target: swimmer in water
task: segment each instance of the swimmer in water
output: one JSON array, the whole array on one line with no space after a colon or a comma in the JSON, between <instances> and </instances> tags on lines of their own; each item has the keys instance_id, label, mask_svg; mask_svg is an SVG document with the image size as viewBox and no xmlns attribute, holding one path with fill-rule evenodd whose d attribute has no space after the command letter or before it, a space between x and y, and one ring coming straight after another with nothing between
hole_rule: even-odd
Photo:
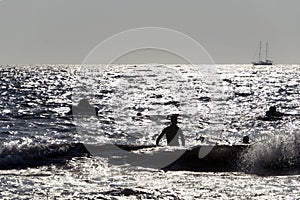
<instances>
[{"instance_id":1,"label":"swimmer in water","mask_svg":"<svg viewBox=\"0 0 300 200\"><path fill-rule=\"evenodd\" d=\"M161 139L165 134L167 139L167 144L170 146L179 146L179 136L181 140L181 145L184 146L185 144L185 138L183 134L181 129L177 126L177 122L178 116L176 115L172 115L171 118L171 125L163 129L162 133L159 135L156 141L156 145L159 145L159 143Z\"/></svg>"}]
</instances>

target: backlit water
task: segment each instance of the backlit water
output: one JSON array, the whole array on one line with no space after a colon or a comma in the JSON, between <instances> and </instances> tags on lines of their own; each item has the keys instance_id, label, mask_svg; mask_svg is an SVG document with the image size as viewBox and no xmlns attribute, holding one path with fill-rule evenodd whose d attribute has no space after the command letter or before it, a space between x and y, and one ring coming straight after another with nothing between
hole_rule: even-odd
<instances>
[{"instance_id":1,"label":"backlit water","mask_svg":"<svg viewBox=\"0 0 300 200\"><path fill-rule=\"evenodd\" d=\"M264 114L270 105L276 105L281 112L300 115L300 65L277 65L264 67L248 65L218 65L214 66L164 65L123 65L101 66L80 66L62 65L26 66L0 66L0 139L1 145L0 166L8 165L16 160L22 165L22 161L26 162L28 154L16 153L20 149L28 148L32 145L40 145L43 150L51 143L68 143L77 142L94 145L111 143L126 144L154 144L156 137L169 122L168 116L175 113L180 115L179 124L186 138L188 148L202 143L196 138L203 136L206 143L231 145L240 144L243 136L248 135L253 146L241 161L241 168L245 167L246 172L208 173L181 171L173 171L165 172L155 169L126 165L111 165L106 159L98 156L73 158L64 165L49 165L17 170L0 170L0 194L1 198L30 199L47 199L92 198L117 199L125 196L130 199L140 198L156 199L234 198L238 199L249 198L266 199L275 198L299 198L300 177L296 175L274 176L258 176L261 162L276 162L278 154L291 163L299 158L299 129L300 121L298 116L289 116L277 121L264 121L256 119ZM70 110L70 106L77 104L80 99L86 99L99 108L98 116L72 116L67 114Z\"/></svg>"}]
</instances>

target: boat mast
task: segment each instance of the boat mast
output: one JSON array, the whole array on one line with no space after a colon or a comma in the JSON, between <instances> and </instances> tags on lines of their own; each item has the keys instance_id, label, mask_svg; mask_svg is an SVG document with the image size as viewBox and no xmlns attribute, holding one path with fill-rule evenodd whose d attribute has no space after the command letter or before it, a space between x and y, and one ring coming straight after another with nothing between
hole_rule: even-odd
<instances>
[{"instance_id":1,"label":"boat mast","mask_svg":"<svg viewBox=\"0 0 300 200\"><path fill-rule=\"evenodd\" d=\"M261 40L259 43L259 62L261 59Z\"/></svg>"},{"instance_id":2,"label":"boat mast","mask_svg":"<svg viewBox=\"0 0 300 200\"><path fill-rule=\"evenodd\" d=\"M266 47L265 60L267 60L268 52L268 42L266 42Z\"/></svg>"}]
</instances>

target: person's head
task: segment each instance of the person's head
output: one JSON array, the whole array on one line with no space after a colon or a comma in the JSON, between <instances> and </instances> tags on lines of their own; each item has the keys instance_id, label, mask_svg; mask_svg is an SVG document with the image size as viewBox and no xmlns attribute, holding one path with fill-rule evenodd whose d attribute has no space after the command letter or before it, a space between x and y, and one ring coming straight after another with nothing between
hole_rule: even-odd
<instances>
[{"instance_id":1,"label":"person's head","mask_svg":"<svg viewBox=\"0 0 300 200\"><path fill-rule=\"evenodd\" d=\"M173 124L177 124L178 115L172 115L171 118L171 123Z\"/></svg>"},{"instance_id":2,"label":"person's head","mask_svg":"<svg viewBox=\"0 0 300 200\"><path fill-rule=\"evenodd\" d=\"M269 109L269 110L271 113L275 113L276 111L276 107L275 106L271 106Z\"/></svg>"},{"instance_id":3,"label":"person's head","mask_svg":"<svg viewBox=\"0 0 300 200\"><path fill-rule=\"evenodd\" d=\"M248 144L249 144L249 136L244 136L243 139L243 143Z\"/></svg>"}]
</instances>

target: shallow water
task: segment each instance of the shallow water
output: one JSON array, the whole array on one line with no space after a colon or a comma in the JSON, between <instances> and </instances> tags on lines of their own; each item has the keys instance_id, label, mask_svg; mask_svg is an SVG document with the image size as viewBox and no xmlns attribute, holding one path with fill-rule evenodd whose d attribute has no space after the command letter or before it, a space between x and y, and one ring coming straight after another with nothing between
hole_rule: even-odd
<instances>
[{"instance_id":1,"label":"shallow water","mask_svg":"<svg viewBox=\"0 0 300 200\"><path fill-rule=\"evenodd\" d=\"M64 143L79 142L92 145L112 143L135 144L153 144L157 135L168 123L167 115L174 113L180 114L179 123L186 137L187 147L201 144L196 138L200 136L206 137L204 143L219 144L240 144L242 136L247 135L254 144L241 160L243 172L206 173L182 171L171 171L165 172L155 169L126 165L112 165L105 157L85 157L68 159L62 166L51 162L43 166L18 170L0 170L0 197L7 198L25 199L32 198L59 199L93 197L112 199L128 195L127 198L173 199L216 198L222 199L227 198L243 199L252 198L262 199L279 198L299 198L299 175L290 175L276 176L268 174L268 166L278 163L294 167L299 161L299 117L286 117L278 121L261 121L256 118L262 116L270 105L277 105L282 113L299 114L300 94L300 65L280 65L264 67L245 65L217 65L217 71L213 71L207 66L146 65L82 66L53 66L1 66L0 71L0 140L1 144L0 167L17 161L20 166L25 165L29 155L27 149L32 145L40 145L36 153L48 151L47 145L51 143ZM76 103L83 98L88 98L90 102L99 108L99 117L89 116L71 116L67 114L72 104ZM209 80L205 74L213 76Z\"/></svg>"},{"instance_id":2,"label":"shallow water","mask_svg":"<svg viewBox=\"0 0 300 200\"><path fill-rule=\"evenodd\" d=\"M273 198L280 199L295 199L299 198L300 176L269 176L263 177L249 174L228 172L224 173L202 173L182 171L174 172L166 172L147 169L142 169L127 167L116 167L107 165L101 158L85 159L74 159L68 165L63 168L57 168L53 166L45 167L36 169L1 171L1 196L9 198L24 199L32 198L39 199L48 197L50 199L68 199L94 198L117 199L125 196L131 199L189 199L202 198L209 199L213 198L222 199L226 198L235 199L250 199L248 198L267 199Z\"/></svg>"}]
</instances>

